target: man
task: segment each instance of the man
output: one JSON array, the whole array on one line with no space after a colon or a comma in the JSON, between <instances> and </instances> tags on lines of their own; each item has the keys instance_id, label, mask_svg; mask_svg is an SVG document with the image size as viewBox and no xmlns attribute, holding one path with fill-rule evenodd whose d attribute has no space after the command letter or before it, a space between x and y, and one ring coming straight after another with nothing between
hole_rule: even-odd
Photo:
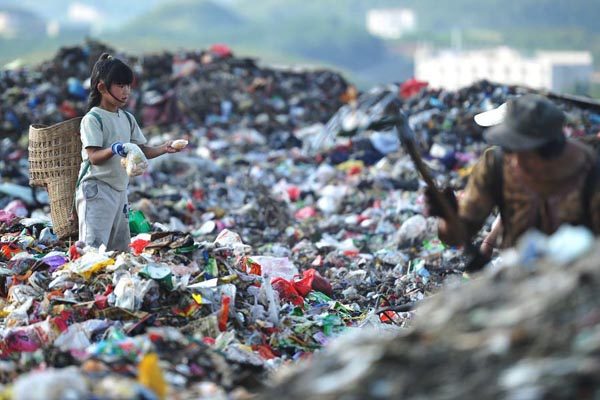
<instances>
[{"instance_id":1,"label":"man","mask_svg":"<svg viewBox=\"0 0 600 400\"><path fill-rule=\"evenodd\" d=\"M499 208L502 219L502 247L513 247L520 236L532 227L548 234L553 234L561 224L586 225L596 234L600 234L600 185L596 184L600 176L595 153L593 149L577 141L566 139L563 133L564 114L559 108L546 98L536 95L525 95L508 101L505 107L495 110L497 122L501 122L484 131L484 137L490 144L498 146L487 149L474 167L465 190L459 201L452 199L469 235L477 233L495 207ZM461 244L458 230L441 218L439 224L439 238L451 246ZM440 208L431 196L426 196L430 215L441 216ZM484 243L482 250L491 252L490 243Z\"/></svg>"}]
</instances>

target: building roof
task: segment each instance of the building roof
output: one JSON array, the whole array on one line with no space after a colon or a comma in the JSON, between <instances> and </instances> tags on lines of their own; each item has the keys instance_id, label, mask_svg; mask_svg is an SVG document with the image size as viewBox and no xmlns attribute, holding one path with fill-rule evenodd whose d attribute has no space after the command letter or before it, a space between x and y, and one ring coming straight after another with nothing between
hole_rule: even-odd
<instances>
[{"instance_id":1,"label":"building roof","mask_svg":"<svg viewBox=\"0 0 600 400\"><path fill-rule=\"evenodd\" d=\"M593 58L591 52L585 51L540 51L536 53L538 58L556 64L562 64L575 65L573 64L591 65L593 62Z\"/></svg>"}]
</instances>

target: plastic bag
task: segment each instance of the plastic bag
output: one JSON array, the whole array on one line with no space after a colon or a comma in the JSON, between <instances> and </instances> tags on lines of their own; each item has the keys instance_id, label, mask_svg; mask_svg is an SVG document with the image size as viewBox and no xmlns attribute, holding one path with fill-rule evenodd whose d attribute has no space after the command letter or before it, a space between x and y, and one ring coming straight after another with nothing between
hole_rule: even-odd
<instances>
[{"instance_id":1,"label":"plastic bag","mask_svg":"<svg viewBox=\"0 0 600 400\"><path fill-rule=\"evenodd\" d=\"M282 278L275 278L272 282L272 287L279 293L279 297L283 300L290 302L297 306L301 306L304 302L304 300L297 291L293 283Z\"/></svg>"},{"instance_id":2,"label":"plastic bag","mask_svg":"<svg viewBox=\"0 0 600 400\"><path fill-rule=\"evenodd\" d=\"M90 398L89 388L88 388L85 377L78 371L76 367L66 367L68 368L58 369L51 368L41 371L36 371L21 375L16 380L11 398L15 400L25 400L72 399L81 399Z\"/></svg>"},{"instance_id":3,"label":"plastic bag","mask_svg":"<svg viewBox=\"0 0 600 400\"><path fill-rule=\"evenodd\" d=\"M91 337L97 332L106 330L110 326L110 322L106 320L92 319L83 322L70 325L65 331L64 330L54 342L54 346L59 348L63 351L78 350L85 350L91 343Z\"/></svg>"},{"instance_id":4,"label":"plastic bag","mask_svg":"<svg viewBox=\"0 0 600 400\"><path fill-rule=\"evenodd\" d=\"M83 276L85 279L89 279L94 273L106 267L115 263L114 259L110 258L103 254L90 251L79 258L75 260L68 264L68 269L73 272Z\"/></svg>"},{"instance_id":5,"label":"plastic bag","mask_svg":"<svg viewBox=\"0 0 600 400\"><path fill-rule=\"evenodd\" d=\"M134 311L136 310L136 305L135 284L131 276L127 273L122 276L118 281L113 292L116 297L115 306L118 307L129 310Z\"/></svg>"},{"instance_id":6,"label":"plastic bag","mask_svg":"<svg viewBox=\"0 0 600 400\"><path fill-rule=\"evenodd\" d=\"M148 167L148 163L146 158L144 154L140 148L135 144L131 143L127 143L123 145L127 152L127 156L121 160L122 165L124 166L129 176L138 176L143 174Z\"/></svg>"},{"instance_id":7,"label":"plastic bag","mask_svg":"<svg viewBox=\"0 0 600 400\"><path fill-rule=\"evenodd\" d=\"M415 244L422 241L427 234L427 221L422 215L418 214L407 219L401 226L398 232L397 237L398 244L402 246L411 245Z\"/></svg>"},{"instance_id":8,"label":"plastic bag","mask_svg":"<svg viewBox=\"0 0 600 400\"><path fill-rule=\"evenodd\" d=\"M15 328L4 332L4 336L0 350L0 356L5 357L14 352L32 352L41 348L45 348L53 344L56 339L61 333L67 329L67 325L68 313L63 313L57 317L48 319L23 327Z\"/></svg>"},{"instance_id":9,"label":"plastic bag","mask_svg":"<svg viewBox=\"0 0 600 400\"><path fill-rule=\"evenodd\" d=\"M148 280L144 279L140 279L137 275L132 275L127 271L120 272L113 276L114 291L109 297L109 303L114 304L114 306L131 311L138 311L144 303L152 303L156 301L156 295L158 292L158 283L152 279Z\"/></svg>"},{"instance_id":10,"label":"plastic bag","mask_svg":"<svg viewBox=\"0 0 600 400\"><path fill-rule=\"evenodd\" d=\"M242 242L241 237L236 233L227 229L223 229L219 234L215 240L214 245L218 247L224 247L231 248L235 257L242 257L246 251L250 249L250 246L246 245Z\"/></svg>"},{"instance_id":11,"label":"plastic bag","mask_svg":"<svg viewBox=\"0 0 600 400\"><path fill-rule=\"evenodd\" d=\"M304 271L302 279L293 283L296 290L301 296L305 297L311 290L315 290L330 296L333 294L333 290L331 284L314 269L310 269Z\"/></svg>"},{"instance_id":12,"label":"plastic bag","mask_svg":"<svg viewBox=\"0 0 600 400\"><path fill-rule=\"evenodd\" d=\"M129 216L129 224L130 230L132 234L147 233L151 231L152 227L142 211L138 210L131 210Z\"/></svg>"},{"instance_id":13,"label":"plastic bag","mask_svg":"<svg viewBox=\"0 0 600 400\"><path fill-rule=\"evenodd\" d=\"M294 276L298 275L298 270L294 264L286 257L258 256L250 256L249 259L254 262L259 264L261 272L263 277L275 278L280 277L290 281Z\"/></svg>"}]
</instances>

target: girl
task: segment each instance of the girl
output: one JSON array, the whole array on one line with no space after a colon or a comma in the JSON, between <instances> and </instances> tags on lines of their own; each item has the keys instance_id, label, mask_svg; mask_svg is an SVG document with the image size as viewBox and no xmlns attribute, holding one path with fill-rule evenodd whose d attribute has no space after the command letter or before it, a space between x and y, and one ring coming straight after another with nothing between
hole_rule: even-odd
<instances>
[{"instance_id":1,"label":"girl","mask_svg":"<svg viewBox=\"0 0 600 400\"><path fill-rule=\"evenodd\" d=\"M145 146L146 140L133 116L122 109L129 99L133 74L132 69L120 60L104 52L92 68L90 91L87 112L81 121L82 161L76 195L76 208L79 220L79 240L90 246L97 247L104 244L108 250L127 251L130 241L127 192L129 177L120 162L121 157L125 157L129 151L137 151L136 145L148 159L154 158L166 153L174 153L179 151L171 146L172 140L156 147Z\"/></svg>"}]
</instances>

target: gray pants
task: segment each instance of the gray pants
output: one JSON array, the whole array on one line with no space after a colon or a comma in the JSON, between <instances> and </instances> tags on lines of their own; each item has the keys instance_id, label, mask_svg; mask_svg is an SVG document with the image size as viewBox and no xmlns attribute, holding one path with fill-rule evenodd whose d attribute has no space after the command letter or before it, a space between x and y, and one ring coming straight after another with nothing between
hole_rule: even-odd
<instances>
[{"instance_id":1,"label":"gray pants","mask_svg":"<svg viewBox=\"0 0 600 400\"><path fill-rule=\"evenodd\" d=\"M79 187L76 194L76 204L79 221L79 240L84 242L88 245L95 247L105 244L108 250L129 251L130 235L128 213L127 191L117 191L105 182L92 179L83 182Z\"/></svg>"}]
</instances>

